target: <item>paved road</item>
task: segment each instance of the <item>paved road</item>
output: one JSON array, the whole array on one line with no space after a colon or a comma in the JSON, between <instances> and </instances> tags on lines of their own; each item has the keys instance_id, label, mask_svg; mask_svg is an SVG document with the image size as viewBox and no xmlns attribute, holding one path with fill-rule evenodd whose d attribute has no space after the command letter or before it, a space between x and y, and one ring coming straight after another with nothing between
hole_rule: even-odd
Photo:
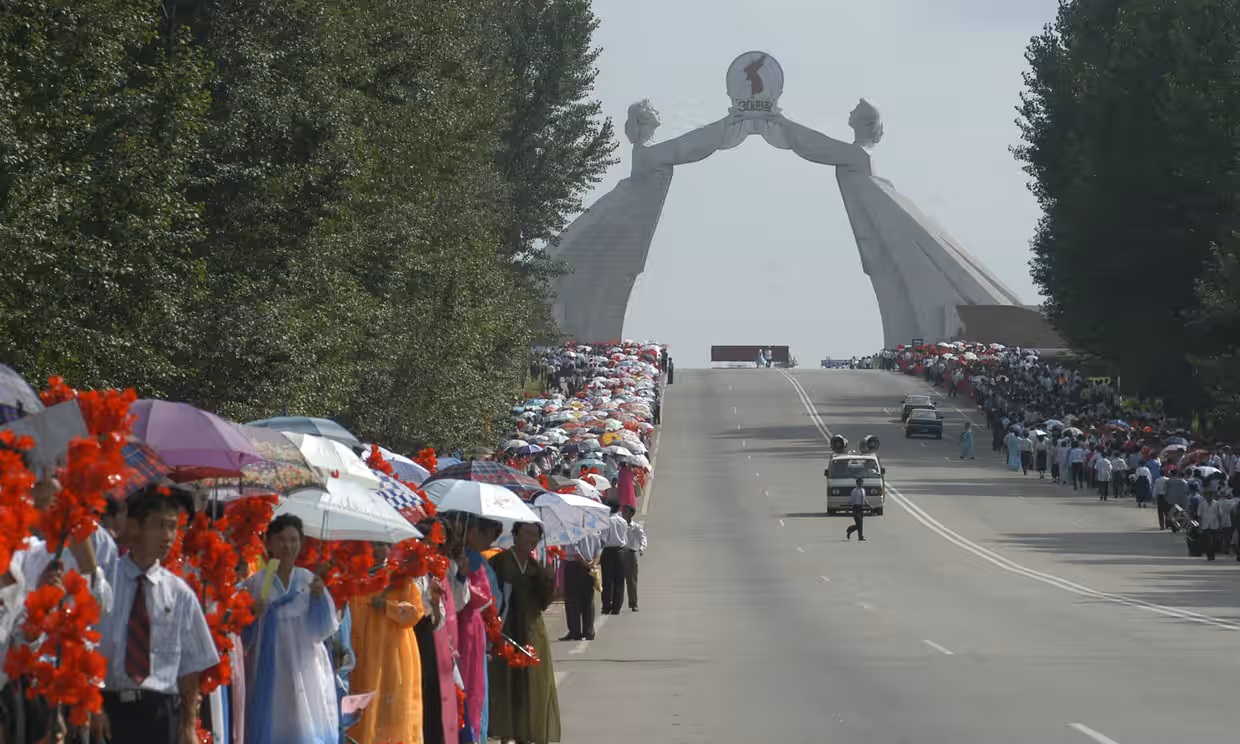
<instances>
[{"instance_id":1,"label":"paved road","mask_svg":"<svg viewBox=\"0 0 1240 744\"><path fill-rule=\"evenodd\" d=\"M896 406L906 392L926 390L911 378L875 371L681 370L667 397L655 487L646 518L652 546L642 564L640 613L610 617L594 643L557 643L565 742L645 742L915 744L1098 742L1145 744L1234 739L1240 659L1240 563L1186 558L1181 541L1152 529L1153 512L1135 509L1130 500L1108 503L1005 471L979 436L979 460L953 461L963 415L944 400L949 425L944 441L904 440ZM841 433L856 443L865 432L879 435L892 491L884 518L867 521L867 543L845 542L846 519L822 517L825 431Z\"/></svg>"}]
</instances>

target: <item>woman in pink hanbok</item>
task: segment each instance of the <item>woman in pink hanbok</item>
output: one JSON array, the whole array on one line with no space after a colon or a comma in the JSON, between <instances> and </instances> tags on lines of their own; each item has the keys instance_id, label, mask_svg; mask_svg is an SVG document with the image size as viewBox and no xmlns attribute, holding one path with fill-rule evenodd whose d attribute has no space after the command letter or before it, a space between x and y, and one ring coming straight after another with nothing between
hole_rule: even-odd
<instances>
[{"instance_id":1,"label":"woman in pink hanbok","mask_svg":"<svg viewBox=\"0 0 1240 744\"><path fill-rule=\"evenodd\" d=\"M447 516L452 520L448 549L458 558L457 572L453 578L460 593L457 610L459 666L466 695L466 727L469 738L462 734L462 741L481 741L484 714L488 705L487 692L487 678L486 639L482 611L493 602L490 585L481 551L487 548L493 540L495 522L456 512Z\"/></svg>"}]
</instances>

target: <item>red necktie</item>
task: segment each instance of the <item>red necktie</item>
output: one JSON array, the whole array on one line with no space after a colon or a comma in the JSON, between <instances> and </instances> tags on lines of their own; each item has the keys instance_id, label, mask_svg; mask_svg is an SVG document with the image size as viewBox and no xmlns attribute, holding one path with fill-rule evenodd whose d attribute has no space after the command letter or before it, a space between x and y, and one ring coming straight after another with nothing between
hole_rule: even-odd
<instances>
[{"instance_id":1,"label":"red necktie","mask_svg":"<svg viewBox=\"0 0 1240 744\"><path fill-rule=\"evenodd\" d=\"M145 596L145 586L147 582L145 575L140 575L137 580L138 584L129 617L125 661L125 673L140 686L150 673L150 619Z\"/></svg>"}]
</instances>

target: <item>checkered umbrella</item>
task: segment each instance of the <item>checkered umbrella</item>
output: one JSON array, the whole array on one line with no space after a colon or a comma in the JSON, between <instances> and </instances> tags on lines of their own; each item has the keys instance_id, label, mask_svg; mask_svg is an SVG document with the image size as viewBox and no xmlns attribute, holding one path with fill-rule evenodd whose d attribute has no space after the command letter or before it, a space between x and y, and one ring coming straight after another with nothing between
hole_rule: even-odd
<instances>
[{"instance_id":1,"label":"checkered umbrella","mask_svg":"<svg viewBox=\"0 0 1240 744\"><path fill-rule=\"evenodd\" d=\"M123 499L133 492L160 481L172 471L150 446L140 441L132 440L123 445L122 451L130 471L125 480L108 491L107 496L114 499Z\"/></svg>"},{"instance_id":2,"label":"checkered umbrella","mask_svg":"<svg viewBox=\"0 0 1240 744\"><path fill-rule=\"evenodd\" d=\"M0 424L10 422L31 414L42 412L44 408L37 394L29 384L10 367L0 364Z\"/></svg>"},{"instance_id":3,"label":"checkered umbrella","mask_svg":"<svg viewBox=\"0 0 1240 744\"><path fill-rule=\"evenodd\" d=\"M423 500L412 490L400 482L385 474L374 471L381 481L381 485L378 490L379 494L406 519L412 524L416 524L427 517L423 508Z\"/></svg>"},{"instance_id":4,"label":"checkered umbrella","mask_svg":"<svg viewBox=\"0 0 1240 744\"><path fill-rule=\"evenodd\" d=\"M435 481L449 479L482 482L500 486L509 490L525 500L530 500L547 491L538 481L512 468L496 462L483 460L471 460L438 470L422 484L424 488Z\"/></svg>"}]
</instances>

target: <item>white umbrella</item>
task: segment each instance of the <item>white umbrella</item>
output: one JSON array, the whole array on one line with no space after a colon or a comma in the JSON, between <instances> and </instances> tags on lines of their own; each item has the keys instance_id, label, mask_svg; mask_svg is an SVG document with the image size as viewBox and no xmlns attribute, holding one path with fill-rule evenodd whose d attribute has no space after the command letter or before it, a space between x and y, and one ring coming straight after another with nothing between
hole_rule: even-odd
<instances>
[{"instance_id":1,"label":"white umbrella","mask_svg":"<svg viewBox=\"0 0 1240 744\"><path fill-rule=\"evenodd\" d=\"M379 479L361 459L347 446L337 441L323 437L293 432L282 432L298 449L310 465L336 477L344 478L349 477L372 481L377 484Z\"/></svg>"},{"instance_id":2,"label":"white umbrella","mask_svg":"<svg viewBox=\"0 0 1240 744\"><path fill-rule=\"evenodd\" d=\"M331 478L324 489L302 489L282 498L274 513L278 515L291 514L301 518L306 535L321 540L358 540L395 543L408 539L421 537L421 533L415 528L393 507L374 491L353 479Z\"/></svg>"},{"instance_id":3,"label":"white umbrella","mask_svg":"<svg viewBox=\"0 0 1240 744\"><path fill-rule=\"evenodd\" d=\"M648 459L644 456L640 455L625 458L627 462L636 467L646 470L651 470L651 465Z\"/></svg>"},{"instance_id":4,"label":"white umbrella","mask_svg":"<svg viewBox=\"0 0 1240 744\"><path fill-rule=\"evenodd\" d=\"M594 486L594 488L601 492L605 491L611 488L611 483L603 476L599 474L585 474L580 479Z\"/></svg>"},{"instance_id":5,"label":"white umbrella","mask_svg":"<svg viewBox=\"0 0 1240 744\"><path fill-rule=\"evenodd\" d=\"M371 449L377 446L379 451L392 466L397 477L403 481L419 485L430 476L429 470L408 458L377 445L369 445L367 452L367 458Z\"/></svg>"},{"instance_id":6,"label":"white umbrella","mask_svg":"<svg viewBox=\"0 0 1240 744\"><path fill-rule=\"evenodd\" d=\"M589 535L596 534L608 526L610 511L609 507L589 499L572 494L545 493L535 499L533 507L543 525L543 543L548 546L560 546L574 544ZM509 547L512 543L511 533L505 533L496 543L496 547Z\"/></svg>"},{"instance_id":7,"label":"white umbrella","mask_svg":"<svg viewBox=\"0 0 1240 744\"><path fill-rule=\"evenodd\" d=\"M539 517L531 508L511 491L502 487L485 482L445 479L432 482L424 489L427 495L440 511L462 511L503 523L508 527L517 522L540 522Z\"/></svg>"},{"instance_id":8,"label":"white umbrella","mask_svg":"<svg viewBox=\"0 0 1240 744\"><path fill-rule=\"evenodd\" d=\"M602 496L598 489L591 483L581 479L573 479L572 482L575 487L575 494L598 502L602 502Z\"/></svg>"}]
</instances>

